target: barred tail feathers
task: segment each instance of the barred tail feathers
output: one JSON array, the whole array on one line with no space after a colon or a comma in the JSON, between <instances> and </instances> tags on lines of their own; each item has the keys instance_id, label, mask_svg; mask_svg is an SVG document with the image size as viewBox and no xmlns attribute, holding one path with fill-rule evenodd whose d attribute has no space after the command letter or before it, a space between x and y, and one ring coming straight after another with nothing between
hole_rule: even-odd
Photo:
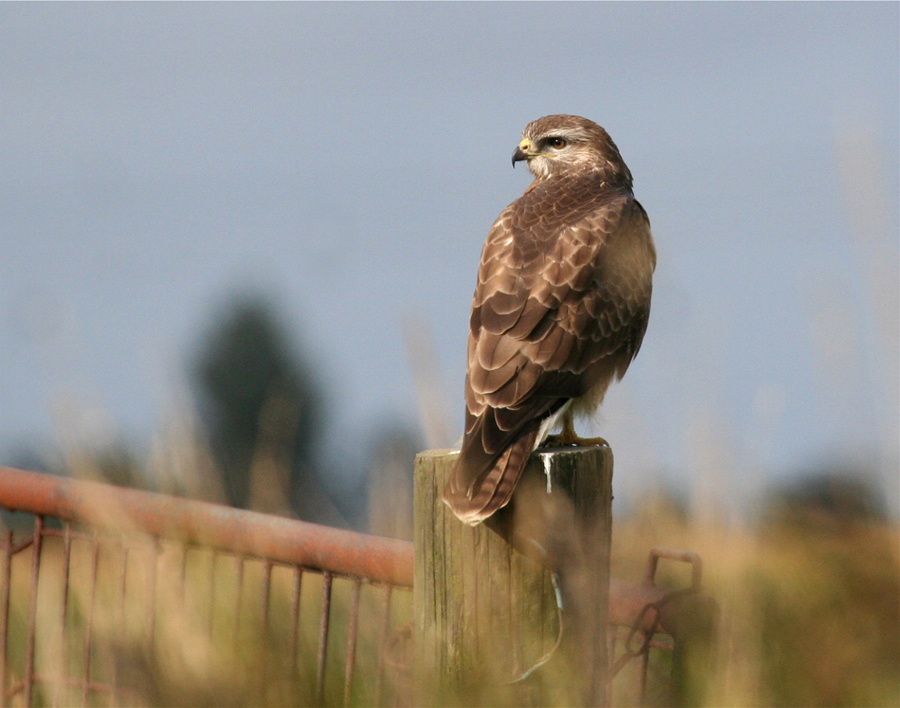
<instances>
[{"instance_id":1,"label":"barred tail feathers","mask_svg":"<svg viewBox=\"0 0 900 708\"><path fill-rule=\"evenodd\" d=\"M443 500L460 520L470 525L475 525L483 521L508 503L533 450L538 436L538 427L534 426L510 444L499 456L488 462L489 467L484 465L484 455L473 455L476 459L470 461L469 456L462 452L451 473L443 493Z\"/></svg>"}]
</instances>

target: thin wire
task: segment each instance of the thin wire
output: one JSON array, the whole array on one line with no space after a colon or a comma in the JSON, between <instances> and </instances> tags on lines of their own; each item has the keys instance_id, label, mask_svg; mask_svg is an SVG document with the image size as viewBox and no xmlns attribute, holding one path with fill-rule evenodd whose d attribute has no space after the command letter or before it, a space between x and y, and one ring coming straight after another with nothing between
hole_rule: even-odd
<instances>
[{"instance_id":1,"label":"thin wire","mask_svg":"<svg viewBox=\"0 0 900 708\"><path fill-rule=\"evenodd\" d=\"M509 682L508 685L516 684L525 680L531 676L536 670L540 668L548 662L561 644L564 632L563 613L563 604L562 595L559 584L559 577L555 572L551 576L552 583L554 588L557 606L558 632L557 639L553 647L530 668L517 678Z\"/></svg>"}]
</instances>

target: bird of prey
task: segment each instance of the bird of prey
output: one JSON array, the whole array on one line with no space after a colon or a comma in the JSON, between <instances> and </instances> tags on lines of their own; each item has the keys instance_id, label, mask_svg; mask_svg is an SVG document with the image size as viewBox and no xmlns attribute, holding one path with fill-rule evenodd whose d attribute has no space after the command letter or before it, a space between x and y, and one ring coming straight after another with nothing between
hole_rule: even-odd
<instances>
[{"instance_id":1,"label":"bird of prey","mask_svg":"<svg viewBox=\"0 0 900 708\"><path fill-rule=\"evenodd\" d=\"M509 502L531 452L543 444L554 427L562 421L562 434L554 437L557 444L586 444L574 434L573 415L589 415L599 406L612 379L621 379L640 347L648 322L656 257L647 214L633 196L631 174L606 130L591 121L574 115L549 115L527 124L511 161L526 161L534 180L521 197L504 209L491 228L482 252L471 315L465 388L465 430L460 453L444 490L443 500L462 521L475 526Z\"/></svg>"}]
</instances>

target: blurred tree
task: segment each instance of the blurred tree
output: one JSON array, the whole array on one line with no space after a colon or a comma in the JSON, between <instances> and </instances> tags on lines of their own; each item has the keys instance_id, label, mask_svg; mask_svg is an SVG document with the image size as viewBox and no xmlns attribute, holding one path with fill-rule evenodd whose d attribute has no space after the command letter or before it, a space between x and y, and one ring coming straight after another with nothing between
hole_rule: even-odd
<instances>
[{"instance_id":1,"label":"blurred tree","mask_svg":"<svg viewBox=\"0 0 900 708\"><path fill-rule=\"evenodd\" d=\"M321 495L309 493L312 484L319 493L312 471L321 418L321 398L308 365L291 349L273 308L266 300L257 296L242 296L232 301L205 341L193 370L200 406L200 414L208 433L213 454L221 470L226 501L235 506L273 513L297 512L303 518L315 518L317 504L311 499Z\"/></svg>"},{"instance_id":2,"label":"blurred tree","mask_svg":"<svg viewBox=\"0 0 900 708\"><path fill-rule=\"evenodd\" d=\"M82 464L86 469L74 469L69 471L83 478L94 478L100 481L119 486L141 489L149 488L137 456L129 445L120 439L96 449L81 452Z\"/></svg>"},{"instance_id":3,"label":"blurred tree","mask_svg":"<svg viewBox=\"0 0 900 708\"><path fill-rule=\"evenodd\" d=\"M841 529L847 524L862 522L884 522L887 518L887 507L883 499L869 482L873 476L870 470L859 467L835 465L814 470L797 472L796 478L772 488L763 503L763 524L814 526Z\"/></svg>"}]
</instances>

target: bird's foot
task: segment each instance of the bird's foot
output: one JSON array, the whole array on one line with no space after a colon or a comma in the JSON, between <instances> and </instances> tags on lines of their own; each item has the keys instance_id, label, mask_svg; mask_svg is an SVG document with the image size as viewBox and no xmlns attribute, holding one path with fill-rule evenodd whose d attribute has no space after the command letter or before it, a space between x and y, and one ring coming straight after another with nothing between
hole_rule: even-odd
<instances>
[{"instance_id":1,"label":"bird's foot","mask_svg":"<svg viewBox=\"0 0 900 708\"><path fill-rule=\"evenodd\" d=\"M610 447L608 443L603 437L583 438L576 434L572 420L568 412L563 418L563 428L560 434L548 436L545 441L543 447L562 447L575 446L579 447L602 446Z\"/></svg>"},{"instance_id":2,"label":"bird's foot","mask_svg":"<svg viewBox=\"0 0 900 708\"><path fill-rule=\"evenodd\" d=\"M548 436L545 441L542 447L546 448L569 447L579 447L602 446L609 447L609 443L602 437L583 438L576 435L567 436L564 432L560 434Z\"/></svg>"},{"instance_id":3,"label":"bird's foot","mask_svg":"<svg viewBox=\"0 0 900 708\"><path fill-rule=\"evenodd\" d=\"M610 447L608 441L602 437L597 437L585 438L577 437L573 444L580 447L603 446Z\"/></svg>"}]
</instances>

